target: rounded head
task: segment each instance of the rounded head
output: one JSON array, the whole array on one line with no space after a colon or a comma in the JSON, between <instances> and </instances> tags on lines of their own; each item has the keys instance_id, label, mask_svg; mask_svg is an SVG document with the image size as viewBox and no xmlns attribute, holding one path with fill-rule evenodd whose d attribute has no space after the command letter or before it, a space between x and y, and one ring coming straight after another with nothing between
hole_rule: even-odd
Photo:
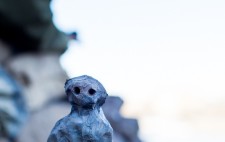
<instances>
[{"instance_id":1,"label":"rounded head","mask_svg":"<svg viewBox=\"0 0 225 142\"><path fill-rule=\"evenodd\" d=\"M70 79L66 81L65 86L65 90L68 97L69 102L73 105L75 105L86 108L91 108L97 106L101 106L104 104L105 100L108 95L105 89L101 83L97 80L89 76L85 75L77 77L75 77Z\"/></svg>"}]
</instances>

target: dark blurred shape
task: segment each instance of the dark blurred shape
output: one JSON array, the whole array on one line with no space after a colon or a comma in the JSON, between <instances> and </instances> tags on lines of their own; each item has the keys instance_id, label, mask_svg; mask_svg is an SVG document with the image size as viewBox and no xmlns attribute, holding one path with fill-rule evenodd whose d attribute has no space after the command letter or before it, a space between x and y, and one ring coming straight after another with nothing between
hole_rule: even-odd
<instances>
[{"instance_id":1,"label":"dark blurred shape","mask_svg":"<svg viewBox=\"0 0 225 142\"><path fill-rule=\"evenodd\" d=\"M52 13L50 9L50 0L0 0L0 38L5 42L10 45L14 53L34 52L43 51L48 51L53 52L62 53L66 50L69 37L68 35L58 30L53 23L52 18Z\"/></svg>"},{"instance_id":2,"label":"dark blurred shape","mask_svg":"<svg viewBox=\"0 0 225 142\"><path fill-rule=\"evenodd\" d=\"M107 97L105 105L103 105L103 110L105 113L106 117L109 121L114 131L114 141L117 142L141 142L141 141L138 137L138 131L139 129L138 122L136 119L124 118L120 113L120 109L123 103L123 100L119 97L113 96Z\"/></svg>"},{"instance_id":3,"label":"dark blurred shape","mask_svg":"<svg viewBox=\"0 0 225 142\"><path fill-rule=\"evenodd\" d=\"M73 40L78 40L78 36L77 32L73 32L69 34L70 39Z\"/></svg>"}]
</instances>

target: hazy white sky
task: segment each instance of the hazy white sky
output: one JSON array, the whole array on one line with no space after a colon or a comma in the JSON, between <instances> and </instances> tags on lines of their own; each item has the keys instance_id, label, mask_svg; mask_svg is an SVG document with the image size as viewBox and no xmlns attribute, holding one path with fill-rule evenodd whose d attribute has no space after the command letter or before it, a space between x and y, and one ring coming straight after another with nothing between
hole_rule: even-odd
<instances>
[{"instance_id":1,"label":"hazy white sky","mask_svg":"<svg viewBox=\"0 0 225 142\"><path fill-rule=\"evenodd\" d=\"M175 114L179 112L181 100L188 96L196 100L215 102L223 98L225 91L225 4L225 0L161 0L84 0L54 0L52 6L55 22L59 28L65 31L69 31L78 30L81 43L71 43L70 48L63 56L61 62L71 77L84 74L88 74L100 80L104 85L110 94L119 95L126 99L128 104L127 107L133 107L127 114L136 115L140 117L149 116L154 107L159 114Z\"/></svg>"},{"instance_id":2,"label":"hazy white sky","mask_svg":"<svg viewBox=\"0 0 225 142\"><path fill-rule=\"evenodd\" d=\"M221 0L196 0L182 1L173 0L169 1L165 0L154 1L144 0L116 0L112 1L106 0L88 0L84 1L76 0L55 0L53 4L54 19L58 27L65 31L70 31L77 30L80 35L81 45L71 44L71 49L67 52L63 58L63 62L70 75L89 74L101 79L111 92L120 93L120 95L126 95L135 96L130 94L132 90L135 94L139 92L143 94L150 95L155 87L159 89L164 85L172 85L174 90L179 89L181 85L188 88L188 90L193 89L199 94L207 88L218 92L225 93L221 86L225 85L225 64L224 56L225 50L225 1ZM142 81L141 90L138 85ZM193 88L195 83L199 87Z\"/></svg>"}]
</instances>

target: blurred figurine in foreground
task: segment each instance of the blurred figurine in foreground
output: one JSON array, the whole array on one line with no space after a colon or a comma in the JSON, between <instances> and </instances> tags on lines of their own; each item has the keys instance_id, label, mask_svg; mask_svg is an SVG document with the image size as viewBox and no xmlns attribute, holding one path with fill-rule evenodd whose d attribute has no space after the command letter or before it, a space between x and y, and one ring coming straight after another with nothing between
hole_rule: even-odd
<instances>
[{"instance_id":1,"label":"blurred figurine in foreground","mask_svg":"<svg viewBox=\"0 0 225 142\"><path fill-rule=\"evenodd\" d=\"M111 126L105 117L101 107L105 102L105 100L108 95L105 89L100 82L93 78L89 76L84 75L77 77L73 78L66 81L65 85L65 89L68 99L72 106L71 113L58 121L55 125L48 139L48 142L112 142L112 135L113 131Z\"/></svg>"}]
</instances>

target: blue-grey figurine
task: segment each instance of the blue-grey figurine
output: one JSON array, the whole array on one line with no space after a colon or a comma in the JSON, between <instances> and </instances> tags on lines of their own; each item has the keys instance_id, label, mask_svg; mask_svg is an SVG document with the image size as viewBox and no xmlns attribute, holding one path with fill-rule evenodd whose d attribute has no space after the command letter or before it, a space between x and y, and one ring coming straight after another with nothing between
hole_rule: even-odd
<instances>
[{"instance_id":1,"label":"blue-grey figurine","mask_svg":"<svg viewBox=\"0 0 225 142\"><path fill-rule=\"evenodd\" d=\"M87 75L82 75L84 76L75 77L66 81L65 85L65 89L68 99L72 106L70 114L59 120L55 125L48 139L48 142L112 142L112 137L113 131L111 126L105 117L101 107L105 102L105 100L108 95L105 89L101 83L97 80Z\"/></svg>"}]
</instances>

